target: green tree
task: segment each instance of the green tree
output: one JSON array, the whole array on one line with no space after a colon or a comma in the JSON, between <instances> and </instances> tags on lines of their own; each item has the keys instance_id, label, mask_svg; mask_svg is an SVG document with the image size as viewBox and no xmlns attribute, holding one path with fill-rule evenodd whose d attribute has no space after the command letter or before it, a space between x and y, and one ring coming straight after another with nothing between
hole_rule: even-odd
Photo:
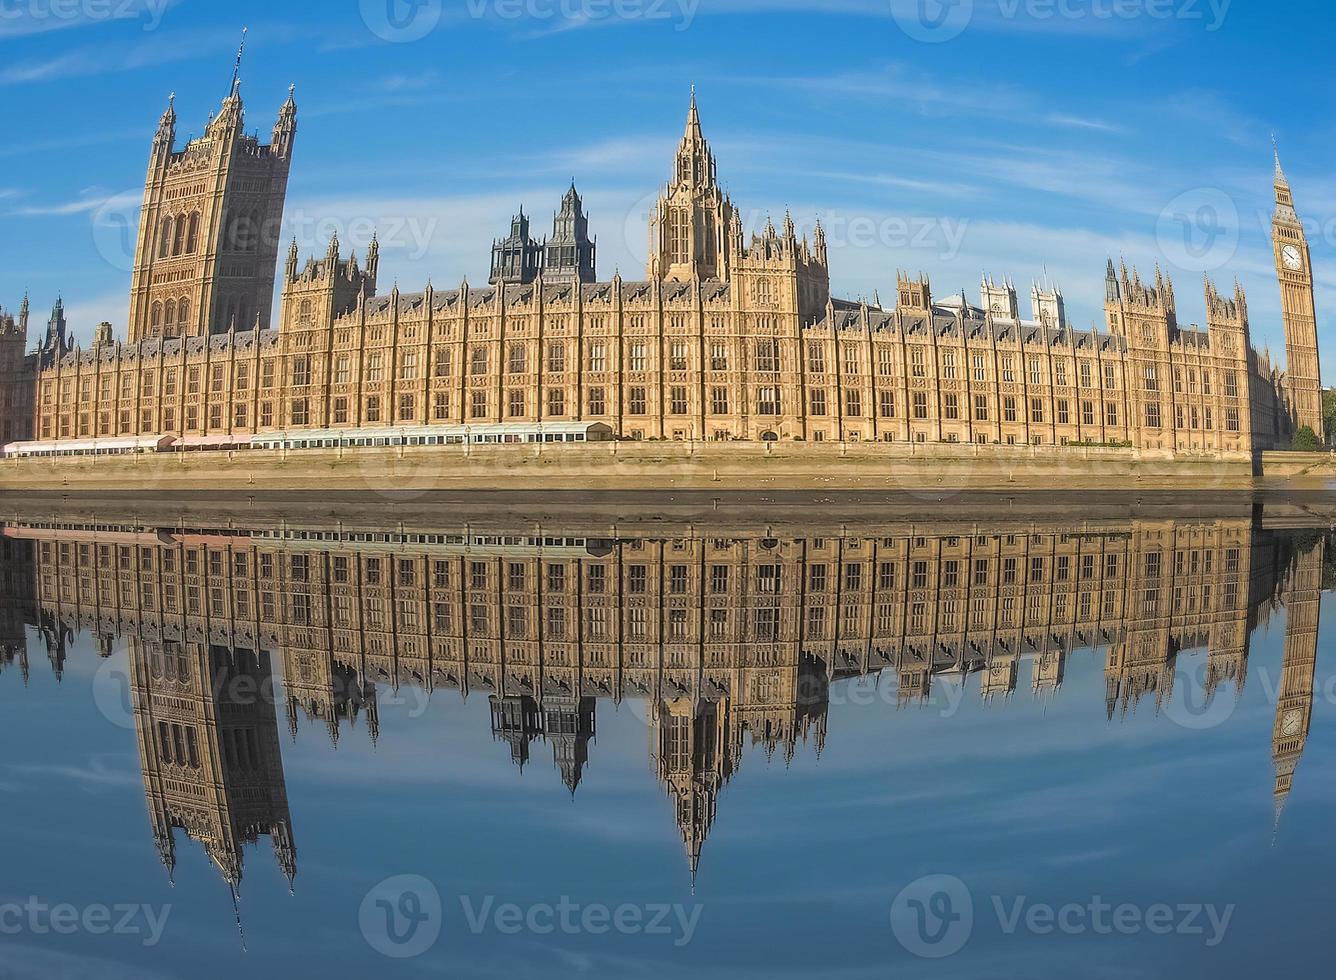
<instances>
[{"instance_id":1,"label":"green tree","mask_svg":"<svg viewBox=\"0 0 1336 980\"><path fill-rule=\"evenodd\" d=\"M1323 412L1326 432L1330 441L1336 433L1336 389L1325 389L1323 393Z\"/></svg>"},{"instance_id":2,"label":"green tree","mask_svg":"<svg viewBox=\"0 0 1336 980\"><path fill-rule=\"evenodd\" d=\"M1309 452L1318 451L1321 447L1320 441L1311 427L1303 426L1294 434L1292 449L1296 451Z\"/></svg>"}]
</instances>

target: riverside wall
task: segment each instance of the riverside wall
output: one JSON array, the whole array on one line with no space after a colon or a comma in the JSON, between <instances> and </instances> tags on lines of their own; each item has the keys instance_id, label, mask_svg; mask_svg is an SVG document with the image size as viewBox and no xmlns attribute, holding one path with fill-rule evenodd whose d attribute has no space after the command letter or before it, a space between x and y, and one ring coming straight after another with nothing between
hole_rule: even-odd
<instances>
[{"instance_id":1,"label":"riverside wall","mask_svg":"<svg viewBox=\"0 0 1336 980\"><path fill-rule=\"evenodd\" d=\"M1105 448L911 444L611 442L586 444L493 446L153 454L120 457L0 460L0 491L250 492L319 490L397 493L407 491L867 491L998 490L1003 491L1246 490L1294 484L1312 488L1336 479L1336 457L1322 454L1265 454L1259 463L1250 457L1217 458Z\"/></svg>"}]
</instances>

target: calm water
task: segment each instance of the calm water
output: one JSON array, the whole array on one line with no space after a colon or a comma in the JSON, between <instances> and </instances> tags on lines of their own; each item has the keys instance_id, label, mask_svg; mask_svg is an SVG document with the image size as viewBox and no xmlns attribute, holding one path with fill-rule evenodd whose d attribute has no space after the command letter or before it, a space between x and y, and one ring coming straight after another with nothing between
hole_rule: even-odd
<instances>
[{"instance_id":1,"label":"calm water","mask_svg":"<svg viewBox=\"0 0 1336 980\"><path fill-rule=\"evenodd\" d=\"M0 739L4 820L0 975L20 977L452 976L571 977L1177 976L1193 969L1220 978L1316 968L1327 962L1336 687L1327 530L1251 505L1212 517L1061 515L911 521L872 513L771 525L764 519L524 522L444 507L392 519L382 511L147 515L53 507L14 514L4 529Z\"/></svg>"}]
</instances>

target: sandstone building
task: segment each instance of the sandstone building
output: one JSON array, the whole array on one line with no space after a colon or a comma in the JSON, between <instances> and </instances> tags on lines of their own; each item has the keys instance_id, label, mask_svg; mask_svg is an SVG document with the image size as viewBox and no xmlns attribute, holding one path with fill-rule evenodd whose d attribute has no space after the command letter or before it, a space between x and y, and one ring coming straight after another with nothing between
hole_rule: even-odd
<instances>
[{"instance_id":1,"label":"sandstone building","mask_svg":"<svg viewBox=\"0 0 1336 980\"><path fill-rule=\"evenodd\" d=\"M597 281L595 244L581 197L572 185L555 217L552 237L535 242L523 210L494 247L488 286L380 292L378 243L360 260L332 240L325 254L303 261L294 242L283 264L277 329L269 328L278 234L297 127L297 106L289 92L267 146L244 134L244 108L236 82L203 137L175 149L175 107L167 108L152 145L133 281L128 343L101 331L89 349L67 349L49 337L36 355L24 354L27 315L0 318L0 374L5 392L0 424L7 440L95 440L134 436L174 436L183 447L228 444L255 433L483 424L603 423L628 439L977 443L991 445L1113 445L1190 454L1244 454L1288 444L1300 425L1323 435L1312 263L1288 182L1277 159L1275 245L1285 316L1288 374L1252 347L1247 300L1237 282L1227 294L1206 282L1206 328L1179 323L1174 282L1107 264L1105 322L1086 330L1070 323L1060 291L1035 285L1027 319L1013 284L984 279L979 298L935 295L927 278L900 273L893 310L831 295L827 235L798 236L791 216L751 234L720 185L694 94L670 176L652 216L646 279Z\"/></svg>"}]
</instances>

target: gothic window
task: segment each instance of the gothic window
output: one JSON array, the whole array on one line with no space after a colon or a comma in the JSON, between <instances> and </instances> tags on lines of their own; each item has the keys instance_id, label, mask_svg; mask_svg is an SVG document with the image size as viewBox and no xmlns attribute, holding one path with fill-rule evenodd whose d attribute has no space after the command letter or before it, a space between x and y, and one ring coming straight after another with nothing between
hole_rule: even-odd
<instances>
[{"instance_id":1,"label":"gothic window","mask_svg":"<svg viewBox=\"0 0 1336 980\"><path fill-rule=\"evenodd\" d=\"M810 397L811 407L810 414L815 417L824 417L827 413L827 396L825 390L819 388L811 390Z\"/></svg>"},{"instance_id":2,"label":"gothic window","mask_svg":"<svg viewBox=\"0 0 1336 980\"><path fill-rule=\"evenodd\" d=\"M630 370L635 371L645 371L647 362L646 357L646 346L642 343L635 343L631 345L629 353L629 362Z\"/></svg>"},{"instance_id":3,"label":"gothic window","mask_svg":"<svg viewBox=\"0 0 1336 980\"><path fill-rule=\"evenodd\" d=\"M152 306L150 320L151 327L158 328L162 325L163 311L162 303L155 302Z\"/></svg>"},{"instance_id":4,"label":"gothic window","mask_svg":"<svg viewBox=\"0 0 1336 980\"><path fill-rule=\"evenodd\" d=\"M380 401L379 396L372 395L368 397L366 401L365 416L367 422L380 422Z\"/></svg>"},{"instance_id":5,"label":"gothic window","mask_svg":"<svg viewBox=\"0 0 1336 980\"><path fill-rule=\"evenodd\" d=\"M566 348L564 343L555 342L549 345L548 354L548 369L553 373L564 373L566 365Z\"/></svg>"},{"instance_id":6,"label":"gothic window","mask_svg":"<svg viewBox=\"0 0 1336 980\"><path fill-rule=\"evenodd\" d=\"M681 341L673 341L670 348L669 365L669 369L673 371L684 371L688 369L688 362L687 345Z\"/></svg>"},{"instance_id":7,"label":"gothic window","mask_svg":"<svg viewBox=\"0 0 1336 980\"><path fill-rule=\"evenodd\" d=\"M525 392L521 389L513 389L508 392L508 416L512 418L519 418L525 416Z\"/></svg>"},{"instance_id":8,"label":"gothic window","mask_svg":"<svg viewBox=\"0 0 1336 980\"><path fill-rule=\"evenodd\" d=\"M184 215L174 221L173 245L172 250L174 256L179 256L185 251L186 223Z\"/></svg>"},{"instance_id":9,"label":"gothic window","mask_svg":"<svg viewBox=\"0 0 1336 980\"><path fill-rule=\"evenodd\" d=\"M862 416L862 412L861 393L855 389L847 389L845 393L845 415L851 418L857 418Z\"/></svg>"},{"instance_id":10,"label":"gothic window","mask_svg":"<svg viewBox=\"0 0 1336 980\"><path fill-rule=\"evenodd\" d=\"M756 347L756 370L763 372L774 372L779 370L777 349L773 341L759 341Z\"/></svg>"},{"instance_id":11,"label":"gothic window","mask_svg":"<svg viewBox=\"0 0 1336 980\"><path fill-rule=\"evenodd\" d=\"M313 301L308 298L302 300L299 308L298 321L299 325L309 325L314 322Z\"/></svg>"},{"instance_id":12,"label":"gothic window","mask_svg":"<svg viewBox=\"0 0 1336 980\"><path fill-rule=\"evenodd\" d=\"M824 345L819 342L809 342L808 349L809 372L813 374L821 374L825 373L825 356Z\"/></svg>"},{"instance_id":13,"label":"gothic window","mask_svg":"<svg viewBox=\"0 0 1336 980\"><path fill-rule=\"evenodd\" d=\"M158 254L159 258L165 258L169 256L171 246L173 230L173 219L169 216L162 219L160 230Z\"/></svg>"},{"instance_id":14,"label":"gothic window","mask_svg":"<svg viewBox=\"0 0 1336 980\"><path fill-rule=\"evenodd\" d=\"M183 328L187 328L189 320L191 307L190 300L183 298L178 305L178 321Z\"/></svg>"},{"instance_id":15,"label":"gothic window","mask_svg":"<svg viewBox=\"0 0 1336 980\"><path fill-rule=\"evenodd\" d=\"M525 372L527 359L525 345L516 343L510 346L508 354L508 372L511 374L521 374Z\"/></svg>"},{"instance_id":16,"label":"gothic window","mask_svg":"<svg viewBox=\"0 0 1336 980\"><path fill-rule=\"evenodd\" d=\"M606 345L602 342L596 342L591 345L589 357L589 370L595 373L607 371L607 352Z\"/></svg>"},{"instance_id":17,"label":"gothic window","mask_svg":"<svg viewBox=\"0 0 1336 980\"><path fill-rule=\"evenodd\" d=\"M690 214L688 210L683 208L675 208L670 211L670 250L671 260L675 263L684 264L690 261Z\"/></svg>"},{"instance_id":18,"label":"gothic window","mask_svg":"<svg viewBox=\"0 0 1336 980\"><path fill-rule=\"evenodd\" d=\"M187 254L193 254L197 251L200 216L199 212L193 212L189 219L185 250Z\"/></svg>"},{"instance_id":19,"label":"gothic window","mask_svg":"<svg viewBox=\"0 0 1336 980\"><path fill-rule=\"evenodd\" d=\"M169 332L174 325L176 320L176 303L172 300L167 300L163 309L163 325Z\"/></svg>"},{"instance_id":20,"label":"gothic window","mask_svg":"<svg viewBox=\"0 0 1336 980\"><path fill-rule=\"evenodd\" d=\"M483 391L473 391L471 394L470 417L474 419L482 419L487 417L487 393Z\"/></svg>"},{"instance_id":21,"label":"gothic window","mask_svg":"<svg viewBox=\"0 0 1336 980\"><path fill-rule=\"evenodd\" d=\"M472 351L471 358L471 366L470 373L474 376L482 376L486 374L488 370L488 353L486 347L477 347Z\"/></svg>"},{"instance_id":22,"label":"gothic window","mask_svg":"<svg viewBox=\"0 0 1336 980\"><path fill-rule=\"evenodd\" d=\"M399 401L399 421L410 421L414 419L416 413L415 408L415 397L411 394L401 394Z\"/></svg>"},{"instance_id":23,"label":"gothic window","mask_svg":"<svg viewBox=\"0 0 1336 980\"><path fill-rule=\"evenodd\" d=\"M779 388L760 388L758 395L758 414L765 416L779 416L781 403Z\"/></svg>"},{"instance_id":24,"label":"gothic window","mask_svg":"<svg viewBox=\"0 0 1336 980\"><path fill-rule=\"evenodd\" d=\"M548 415L551 417L560 417L565 415L565 392L561 389L550 389L548 392Z\"/></svg>"},{"instance_id":25,"label":"gothic window","mask_svg":"<svg viewBox=\"0 0 1336 980\"><path fill-rule=\"evenodd\" d=\"M711 394L712 415L725 415L729 414L729 390L725 387L713 387Z\"/></svg>"},{"instance_id":26,"label":"gothic window","mask_svg":"<svg viewBox=\"0 0 1336 980\"><path fill-rule=\"evenodd\" d=\"M589 394L589 414L595 416L606 415L606 402L605 389L600 387L590 389Z\"/></svg>"}]
</instances>

